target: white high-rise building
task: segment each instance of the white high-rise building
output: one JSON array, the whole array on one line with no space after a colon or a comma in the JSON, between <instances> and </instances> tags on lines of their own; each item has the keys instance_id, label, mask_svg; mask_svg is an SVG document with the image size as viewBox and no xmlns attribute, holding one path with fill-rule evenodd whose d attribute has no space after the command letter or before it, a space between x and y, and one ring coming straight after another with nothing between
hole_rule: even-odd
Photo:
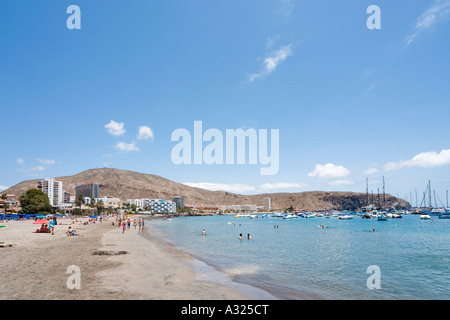
<instances>
[{"instance_id":1,"label":"white high-rise building","mask_svg":"<svg viewBox=\"0 0 450 320\"><path fill-rule=\"evenodd\" d=\"M60 206L64 201L63 183L60 181L55 181L55 179L49 179L47 178L38 182L38 189L45 193L48 196L49 200L51 206L56 207Z\"/></svg>"},{"instance_id":2,"label":"white high-rise building","mask_svg":"<svg viewBox=\"0 0 450 320\"><path fill-rule=\"evenodd\" d=\"M271 209L271 199L267 197L268 198L264 198L264 210L266 211L270 211Z\"/></svg>"}]
</instances>

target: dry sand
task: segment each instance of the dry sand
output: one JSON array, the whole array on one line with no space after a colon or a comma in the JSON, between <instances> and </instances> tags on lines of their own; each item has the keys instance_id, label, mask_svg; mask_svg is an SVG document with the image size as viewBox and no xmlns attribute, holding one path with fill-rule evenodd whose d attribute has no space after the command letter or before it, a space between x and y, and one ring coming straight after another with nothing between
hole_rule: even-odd
<instances>
[{"instance_id":1,"label":"dry sand","mask_svg":"<svg viewBox=\"0 0 450 320\"><path fill-rule=\"evenodd\" d=\"M0 229L0 270L1 274L0 289L0 299L5 300L69 299L88 300L142 299L151 300L159 299L168 300L246 300L251 299L235 288L211 281L199 280L193 268L182 260L189 258L178 252L169 250L143 236L133 226L123 234L120 227L110 225L113 220L87 225L72 224L71 225L81 236L69 237L65 233L72 220L59 218L54 235L33 233L38 226L31 221L23 221L0 223L7 226ZM67 268L72 265L79 266L81 278L80 289L68 289L67 280L71 274L67 274Z\"/></svg>"}]
</instances>

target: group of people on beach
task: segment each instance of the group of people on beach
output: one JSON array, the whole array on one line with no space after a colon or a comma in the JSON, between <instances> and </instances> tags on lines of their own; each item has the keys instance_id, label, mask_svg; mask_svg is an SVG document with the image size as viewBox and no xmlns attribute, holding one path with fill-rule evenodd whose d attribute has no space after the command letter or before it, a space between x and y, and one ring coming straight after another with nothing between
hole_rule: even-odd
<instances>
[{"instance_id":1,"label":"group of people on beach","mask_svg":"<svg viewBox=\"0 0 450 320\"><path fill-rule=\"evenodd\" d=\"M59 225L74 225L72 224L85 225L94 224L98 222L101 223L109 218L105 217L90 217L86 220L81 218L63 218L63 221L58 222L55 216L46 223L41 224L40 228L36 229L35 233L51 233L53 236L55 233L55 226L59 224ZM79 235L73 228L69 226L66 232L66 236L74 236ZM34 220L38 221L37 218ZM64 220L69 220L68 222Z\"/></svg>"},{"instance_id":2,"label":"group of people on beach","mask_svg":"<svg viewBox=\"0 0 450 320\"><path fill-rule=\"evenodd\" d=\"M144 219L142 218L137 219L135 218L132 222L130 218L126 219L119 218L118 220L118 224L120 228L122 225L122 233L125 233L125 231L130 229L131 228L131 224L133 224L134 229L136 229L138 225L139 229L138 229L140 233L143 230L144 226Z\"/></svg>"}]
</instances>

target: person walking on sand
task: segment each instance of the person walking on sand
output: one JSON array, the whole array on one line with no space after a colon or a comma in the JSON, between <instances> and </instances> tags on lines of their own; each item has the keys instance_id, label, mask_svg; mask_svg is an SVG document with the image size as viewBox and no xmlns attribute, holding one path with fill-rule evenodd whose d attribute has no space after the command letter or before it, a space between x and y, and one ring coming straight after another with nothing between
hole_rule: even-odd
<instances>
[{"instance_id":1,"label":"person walking on sand","mask_svg":"<svg viewBox=\"0 0 450 320\"><path fill-rule=\"evenodd\" d=\"M56 220L55 216L52 220L50 220L48 228L51 229L51 234L54 235L54 228L57 223Z\"/></svg>"},{"instance_id":2,"label":"person walking on sand","mask_svg":"<svg viewBox=\"0 0 450 320\"><path fill-rule=\"evenodd\" d=\"M124 233L126 228L126 224L124 223L122 224L123 230L122 234L123 233Z\"/></svg>"}]
</instances>

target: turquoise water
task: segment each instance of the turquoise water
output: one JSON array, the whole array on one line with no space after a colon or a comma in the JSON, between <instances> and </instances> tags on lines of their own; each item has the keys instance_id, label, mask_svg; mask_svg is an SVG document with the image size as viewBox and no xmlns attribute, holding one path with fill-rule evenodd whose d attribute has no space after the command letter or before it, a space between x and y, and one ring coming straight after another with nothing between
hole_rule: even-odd
<instances>
[{"instance_id":1,"label":"turquoise water","mask_svg":"<svg viewBox=\"0 0 450 320\"><path fill-rule=\"evenodd\" d=\"M391 219L384 221L365 219L356 216L351 220L339 220L334 217L301 218L288 220L274 217L250 219L246 218L237 218L228 216L191 217L173 218L169 220L153 219L150 223L150 232L156 233L171 245L186 252L229 276L236 281L261 288L282 299L450 299L450 221L434 217L430 220L421 220L418 215L407 215L400 219ZM367 273L367 268L373 265L378 266L380 271L380 289L368 289L367 282L372 273ZM241 232L243 236L241 241L238 237ZM247 234L251 234L251 239L247 240ZM207 235L201 235L204 228ZM323 224L328 228L318 228Z\"/></svg>"}]
</instances>

